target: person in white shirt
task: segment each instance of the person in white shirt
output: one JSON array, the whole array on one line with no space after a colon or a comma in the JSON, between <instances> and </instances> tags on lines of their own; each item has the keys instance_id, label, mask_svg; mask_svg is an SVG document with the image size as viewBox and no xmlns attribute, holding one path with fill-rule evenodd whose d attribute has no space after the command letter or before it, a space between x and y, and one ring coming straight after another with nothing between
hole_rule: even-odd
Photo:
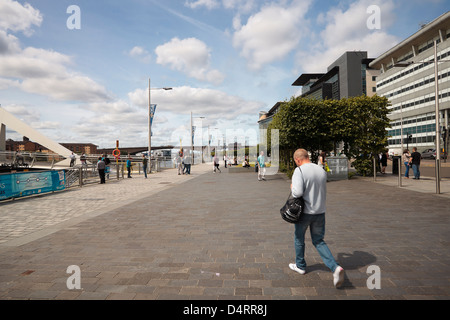
<instances>
[{"instance_id":1,"label":"person in white shirt","mask_svg":"<svg viewBox=\"0 0 450 320\"><path fill-rule=\"evenodd\" d=\"M185 156L184 160L184 164L186 169L186 174L190 175L191 167L191 156L189 153Z\"/></svg>"},{"instance_id":2,"label":"person in white shirt","mask_svg":"<svg viewBox=\"0 0 450 320\"><path fill-rule=\"evenodd\" d=\"M298 198L303 197L305 203L304 212L301 217L299 222L295 224L295 231L294 236L295 242L296 262L289 264L290 269L301 274L305 274L306 262L304 258L305 246L305 234L308 227L310 228L311 238L313 244L317 250L325 264L333 273L333 282L335 287L340 287L344 280L344 269L338 265L324 240L325 230L326 194L327 173L320 167L310 161L308 153L305 149L298 149L294 154L294 161L297 166L292 177L291 193L294 198Z\"/></svg>"},{"instance_id":3,"label":"person in white shirt","mask_svg":"<svg viewBox=\"0 0 450 320\"><path fill-rule=\"evenodd\" d=\"M217 169L220 173L221 171L219 167L219 159L216 154L214 157L213 164L214 162L214 167L213 171L215 174L216 170Z\"/></svg>"}]
</instances>

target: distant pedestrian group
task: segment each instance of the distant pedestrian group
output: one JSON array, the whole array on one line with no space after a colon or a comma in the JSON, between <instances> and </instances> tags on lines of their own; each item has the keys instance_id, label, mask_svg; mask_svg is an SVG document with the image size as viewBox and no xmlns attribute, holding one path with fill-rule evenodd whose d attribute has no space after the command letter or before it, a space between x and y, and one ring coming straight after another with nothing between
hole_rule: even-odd
<instances>
[{"instance_id":1,"label":"distant pedestrian group","mask_svg":"<svg viewBox=\"0 0 450 320\"><path fill-rule=\"evenodd\" d=\"M420 170L421 154L418 152L416 147L414 147L412 153L410 153L408 149L404 149L402 156L402 161L405 166L405 178L409 179L409 173L411 167L414 175L413 179L418 180L420 179Z\"/></svg>"},{"instance_id":2,"label":"distant pedestrian group","mask_svg":"<svg viewBox=\"0 0 450 320\"><path fill-rule=\"evenodd\" d=\"M106 176L109 180L110 166L110 160L106 154L98 158L97 167L100 179L100 184L105 184L106 182Z\"/></svg>"},{"instance_id":3,"label":"distant pedestrian group","mask_svg":"<svg viewBox=\"0 0 450 320\"><path fill-rule=\"evenodd\" d=\"M183 149L180 149L180 150L177 155L176 159L176 163L178 175L185 175L185 174L189 175L191 174L191 170L192 160L190 154L185 154Z\"/></svg>"}]
</instances>

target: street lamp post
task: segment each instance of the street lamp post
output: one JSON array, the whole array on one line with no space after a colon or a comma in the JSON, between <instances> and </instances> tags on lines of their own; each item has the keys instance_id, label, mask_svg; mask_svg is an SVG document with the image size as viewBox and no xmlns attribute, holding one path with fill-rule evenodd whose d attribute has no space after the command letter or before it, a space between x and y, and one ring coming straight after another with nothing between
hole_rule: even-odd
<instances>
[{"instance_id":1,"label":"street lamp post","mask_svg":"<svg viewBox=\"0 0 450 320\"><path fill-rule=\"evenodd\" d=\"M437 48L437 40L435 40L434 45L434 61L435 83L435 113L436 117L435 121L436 131L436 163L435 167L436 173L436 193L440 195L440 156L441 152L440 147L440 122L439 99L439 94L438 75L438 71Z\"/></svg>"},{"instance_id":2,"label":"street lamp post","mask_svg":"<svg viewBox=\"0 0 450 320\"><path fill-rule=\"evenodd\" d=\"M151 80L149 77L148 84L148 152L149 164L148 168L150 174L151 172L151 141L152 133L151 129L152 123L151 99L151 90L172 90L173 88L166 87L164 88L151 88Z\"/></svg>"},{"instance_id":3,"label":"street lamp post","mask_svg":"<svg viewBox=\"0 0 450 320\"><path fill-rule=\"evenodd\" d=\"M152 137L151 130L152 119L151 110L151 81L149 77L148 92L148 137L148 154L149 164L148 168L150 174L151 172L151 135Z\"/></svg>"},{"instance_id":4,"label":"street lamp post","mask_svg":"<svg viewBox=\"0 0 450 320\"><path fill-rule=\"evenodd\" d=\"M192 159L192 165L194 165L195 154L194 151L194 133L193 122L193 118L205 119L205 117L193 117L193 114L191 110L190 117L190 125L191 133L190 131L191 137L190 136L191 141ZM202 145L202 149L203 151L203 147Z\"/></svg>"}]
</instances>

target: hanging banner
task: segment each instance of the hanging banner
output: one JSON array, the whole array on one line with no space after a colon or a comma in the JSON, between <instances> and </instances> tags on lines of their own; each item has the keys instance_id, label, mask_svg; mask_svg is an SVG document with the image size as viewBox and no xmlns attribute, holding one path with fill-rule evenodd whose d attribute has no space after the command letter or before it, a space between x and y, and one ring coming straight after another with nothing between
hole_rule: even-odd
<instances>
[{"instance_id":1,"label":"hanging banner","mask_svg":"<svg viewBox=\"0 0 450 320\"><path fill-rule=\"evenodd\" d=\"M153 120L156 109L157 104L156 106L156 104L151 104L150 108L150 112L151 126L153 121Z\"/></svg>"},{"instance_id":2,"label":"hanging banner","mask_svg":"<svg viewBox=\"0 0 450 320\"><path fill-rule=\"evenodd\" d=\"M151 104L150 107L150 126L152 126L154 116L156 109L157 104ZM153 136L153 132L151 130L151 136Z\"/></svg>"},{"instance_id":3,"label":"hanging banner","mask_svg":"<svg viewBox=\"0 0 450 320\"><path fill-rule=\"evenodd\" d=\"M195 134L196 126L192 126L192 144L194 144L194 138Z\"/></svg>"}]
</instances>

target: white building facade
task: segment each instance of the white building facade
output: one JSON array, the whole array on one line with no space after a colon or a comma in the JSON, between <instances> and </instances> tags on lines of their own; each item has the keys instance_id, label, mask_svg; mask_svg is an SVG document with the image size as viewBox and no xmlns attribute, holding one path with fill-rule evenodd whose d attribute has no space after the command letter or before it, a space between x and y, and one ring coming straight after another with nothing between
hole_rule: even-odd
<instances>
[{"instance_id":1,"label":"white building facade","mask_svg":"<svg viewBox=\"0 0 450 320\"><path fill-rule=\"evenodd\" d=\"M405 148L408 143L411 149L414 145L420 151L430 148L434 148L436 143L435 70L435 41L437 41L439 99L439 113L440 133L449 128L450 88L450 12L448 12L424 26L417 32L380 56L370 63L370 67L382 71L377 77L376 91L378 95L387 97L391 103L390 110L391 128L388 129L389 139L389 148ZM442 147L443 136L439 134Z\"/></svg>"}]
</instances>

